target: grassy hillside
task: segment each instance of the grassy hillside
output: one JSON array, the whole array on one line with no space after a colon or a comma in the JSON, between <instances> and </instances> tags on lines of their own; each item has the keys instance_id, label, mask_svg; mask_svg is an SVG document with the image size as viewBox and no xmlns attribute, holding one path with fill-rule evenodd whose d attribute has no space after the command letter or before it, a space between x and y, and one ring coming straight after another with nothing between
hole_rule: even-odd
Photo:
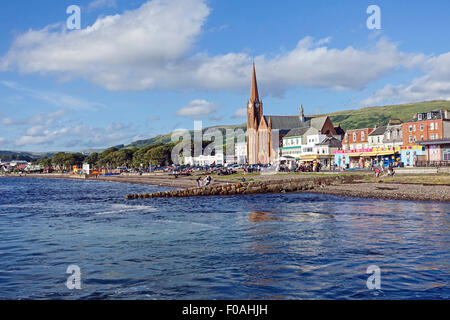
<instances>
[{"instance_id":1,"label":"grassy hillside","mask_svg":"<svg viewBox=\"0 0 450 320\"><path fill-rule=\"evenodd\" d=\"M171 137L172 133L168 133L170 134L162 134L152 138L138 141L132 143L126 146L126 148L130 148L135 147L141 148L146 146L155 144L159 143L163 143L165 144L171 142ZM210 129L217 129L221 131L225 138L226 130L227 129L233 129L242 128L245 132L246 128L246 124L241 124L243 125L228 125L209 127L203 129L203 133ZM191 129L190 133L193 138L194 133Z\"/></svg>"},{"instance_id":2,"label":"grassy hillside","mask_svg":"<svg viewBox=\"0 0 450 320\"><path fill-rule=\"evenodd\" d=\"M426 112L439 109L450 109L450 101L437 100L435 101L428 101L416 103L393 105L374 107L370 107L354 110L346 110L328 114L336 126L339 122L344 130L362 128L368 128L373 127L376 125L386 125L390 119L398 119L404 122L412 119L415 113L422 112Z\"/></svg>"},{"instance_id":3,"label":"grassy hillside","mask_svg":"<svg viewBox=\"0 0 450 320\"><path fill-rule=\"evenodd\" d=\"M50 156L53 154L49 153L28 152L18 151L0 151L0 159L3 161L20 160L24 161L28 161L30 162L39 159L44 156Z\"/></svg>"},{"instance_id":4,"label":"grassy hillside","mask_svg":"<svg viewBox=\"0 0 450 320\"><path fill-rule=\"evenodd\" d=\"M328 114L332 121L336 126L339 122L344 130L372 127L386 125L392 119L398 119L404 122L412 119L415 114L419 112L426 112L439 109L450 109L450 101L437 100L435 101L428 101L415 103L392 105L374 107L370 107L352 110L346 110ZM153 138L134 142L125 147L142 147L158 143L167 143L171 141L171 133L159 135ZM219 129L225 134L225 129L230 128L232 129L239 128L246 130L246 123L239 125L210 127ZM323 114L315 116L323 116L327 114ZM210 128L204 128L205 131ZM193 130L190 134L193 135Z\"/></svg>"}]
</instances>

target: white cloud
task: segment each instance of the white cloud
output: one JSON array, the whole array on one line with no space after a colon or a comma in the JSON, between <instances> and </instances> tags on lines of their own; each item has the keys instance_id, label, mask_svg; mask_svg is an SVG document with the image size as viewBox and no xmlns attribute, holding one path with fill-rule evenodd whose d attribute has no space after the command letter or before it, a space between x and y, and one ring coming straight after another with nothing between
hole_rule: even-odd
<instances>
[{"instance_id":1,"label":"white cloud","mask_svg":"<svg viewBox=\"0 0 450 320\"><path fill-rule=\"evenodd\" d=\"M446 53L438 56L429 58L423 64L425 75L414 79L409 83L396 85L388 84L360 103L362 105L368 106L373 105L378 105L383 103L410 102L428 100L450 100L450 53Z\"/></svg>"},{"instance_id":2,"label":"white cloud","mask_svg":"<svg viewBox=\"0 0 450 320\"><path fill-rule=\"evenodd\" d=\"M9 88L24 94L34 99L40 100L58 107L62 107L77 110L84 109L95 110L105 106L101 103L87 101L73 96L56 92L52 92L32 89L24 87L19 84L15 82L9 81L1 81L0 83L5 86Z\"/></svg>"},{"instance_id":3,"label":"white cloud","mask_svg":"<svg viewBox=\"0 0 450 320\"><path fill-rule=\"evenodd\" d=\"M196 37L200 34L203 23L210 11L203 0L154 0L144 4L138 9L111 16L101 17L93 25L81 30L69 31L49 26L41 30L31 30L17 37L9 51L2 59L0 65L4 69L15 69L24 73L56 73L65 77L82 77L112 90L121 90L125 89L140 90L155 87L160 77L166 77L164 73L173 74L174 63L190 50Z\"/></svg>"},{"instance_id":4,"label":"white cloud","mask_svg":"<svg viewBox=\"0 0 450 320\"><path fill-rule=\"evenodd\" d=\"M175 113L181 117L187 117L193 119L201 119L207 117L213 120L217 120L214 114L220 107L220 106L214 103L204 100L195 100L191 101L188 105L181 108Z\"/></svg>"},{"instance_id":5,"label":"white cloud","mask_svg":"<svg viewBox=\"0 0 450 320\"><path fill-rule=\"evenodd\" d=\"M67 31L62 27L48 26L40 30L31 30L17 37L8 52L0 61L0 67L4 70L17 70L23 73L53 74L68 79L80 77L111 90L195 89L240 90L248 88L253 57L243 52L233 52L212 56L202 52L193 52L197 38L201 35L203 26L210 12L205 0L152 0L137 9L115 15L98 18L94 24L83 30ZM295 48L272 58L264 55L256 57L258 77L264 94L281 94L292 86L304 86L345 90L361 89L370 83L400 68L411 68L425 59L422 54L407 54L399 51L396 45L386 40L379 40L373 48L357 49L350 46L343 49L329 48L331 37L316 41L309 36L299 41Z\"/></svg>"},{"instance_id":6,"label":"white cloud","mask_svg":"<svg viewBox=\"0 0 450 320\"><path fill-rule=\"evenodd\" d=\"M234 114L230 117L233 119L237 119L246 118L247 114L247 112L246 108L243 108L236 110Z\"/></svg>"},{"instance_id":7,"label":"white cloud","mask_svg":"<svg viewBox=\"0 0 450 320\"><path fill-rule=\"evenodd\" d=\"M135 134L130 132L131 126L119 124L115 124L101 128L83 124L50 129L44 126L35 126L28 129L25 134L15 141L16 147L23 147L32 148L36 146L55 146L73 149L103 147L125 143L132 140Z\"/></svg>"},{"instance_id":8,"label":"white cloud","mask_svg":"<svg viewBox=\"0 0 450 320\"><path fill-rule=\"evenodd\" d=\"M30 125L34 126L36 125L47 126L51 125L58 119L64 116L69 113L69 111L63 110L58 110L48 114L36 114L27 118L23 119L19 119L8 117L2 117L0 120L0 124L6 126L13 126Z\"/></svg>"}]
</instances>

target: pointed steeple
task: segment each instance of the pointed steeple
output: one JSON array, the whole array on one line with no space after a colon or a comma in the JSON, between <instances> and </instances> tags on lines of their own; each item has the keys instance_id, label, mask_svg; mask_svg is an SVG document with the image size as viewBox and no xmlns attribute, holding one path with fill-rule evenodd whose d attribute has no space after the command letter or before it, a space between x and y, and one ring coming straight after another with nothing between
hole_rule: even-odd
<instances>
[{"instance_id":1,"label":"pointed steeple","mask_svg":"<svg viewBox=\"0 0 450 320\"><path fill-rule=\"evenodd\" d=\"M300 106L299 115L300 122L305 122L304 112L302 103Z\"/></svg>"},{"instance_id":2,"label":"pointed steeple","mask_svg":"<svg viewBox=\"0 0 450 320\"><path fill-rule=\"evenodd\" d=\"M259 94L257 85L256 72L255 67L255 63L253 63L253 68L252 81L251 88L250 101L253 103L260 102L259 98Z\"/></svg>"}]
</instances>

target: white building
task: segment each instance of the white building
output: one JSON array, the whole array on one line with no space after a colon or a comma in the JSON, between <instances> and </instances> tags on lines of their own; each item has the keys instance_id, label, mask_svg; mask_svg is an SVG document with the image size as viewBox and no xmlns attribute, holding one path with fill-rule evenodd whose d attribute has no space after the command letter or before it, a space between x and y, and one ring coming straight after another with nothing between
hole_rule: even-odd
<instances>
[{"instance_id":1,"label":"white building","mask_svg":"<svg viewBox=\"0 0 450 320\"><path fill-rule=\"evenodd\" d=\"M213 156L211 155L205 156L204 154L197 157L188 156L190 157L184 157L184 164L193 166L194 165L203 166L220 165L218 164L223 165L224 163L224 155L222 154L217 154Z\"/></svg>"},{"instance_id":2,"label":"white building","mask_svg":"<svg viewBox=\"0 0 450 320\"><path fill-rule=\"evenodd\" d=\"M245 142L241 143L236 143L235 146L235 160L237 164L246 164L247 162L247 143Z\"/></svg>"}]
</instances>

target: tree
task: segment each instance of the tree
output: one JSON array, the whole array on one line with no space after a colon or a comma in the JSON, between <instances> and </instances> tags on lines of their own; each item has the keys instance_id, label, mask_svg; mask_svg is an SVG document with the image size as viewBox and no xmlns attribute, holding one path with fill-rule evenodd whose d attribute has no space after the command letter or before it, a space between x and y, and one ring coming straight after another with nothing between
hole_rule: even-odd
<instances>
[{"instance_id":1,"label":"tree","mask_svg":"<svg viewBox=\"0 0 450 320\"><path fill-rule=\"evenodd\" d=\"M119 149L115 147L112 147L105 150L101 153L99 155L97 163L98 165L103 167L108 166L112 166L112 161L111 154L119 150Z\"/></svg>"},{"instance_id":2,"label":"tree","mask_svg":"<svg viewBox=\"0 0 450 320\"><path fill-rule=\"evenodd\" d=\"M96 167L99 160L99 154L96 152L95 152L91 154L85 159L85 162L89 164L93 167Z\"/></svg>"},{"instance_id":3,"label":"tree","mask_svg":"<svg viewBox=\"0 0 450 320\"><path fill-rule=\"evenodd\" d=\"M39 165L45 168L48 167L50 167L52 163L52 160L46 156L43 157L38 161Z\"/></svg>"},{"instance_id":4,"label":"tree","mask_svg":"<svg viewBox=\"0 0 450 320\"><path fill-rule=\"evenodd\" d=\"M122 149L117 151L116 151L109 154L108 159L109 159L111 164L116 167L123 166L131 166L132 161L133 157L133 151L129 149Z\"/></svg>"},{"instance_id":5,"label":"tree","mask_svg":"<svg viewBox=\"0 0 450 320\"><path fill-rule=\"evenodd\" d=\"M172 149L170 145L163 145L158 147L150 149L146 154L146 156L149 160L150 163L154 165L166 165L170 163L171 157L171 151Z\"/></svg>"},{"instance_id":6,"label":"tree","mask_svg":"<svg viewBox=\"0 0 450 320\"><path fill-rule=\"evenodd\" d=\"M71 170L72 167L76 165L81 167L82 163L84 162L85 156L80 153L68 153L61 152L54 154L51 160L51 163L60 170Z\"/></svg>"}]
</instances>

